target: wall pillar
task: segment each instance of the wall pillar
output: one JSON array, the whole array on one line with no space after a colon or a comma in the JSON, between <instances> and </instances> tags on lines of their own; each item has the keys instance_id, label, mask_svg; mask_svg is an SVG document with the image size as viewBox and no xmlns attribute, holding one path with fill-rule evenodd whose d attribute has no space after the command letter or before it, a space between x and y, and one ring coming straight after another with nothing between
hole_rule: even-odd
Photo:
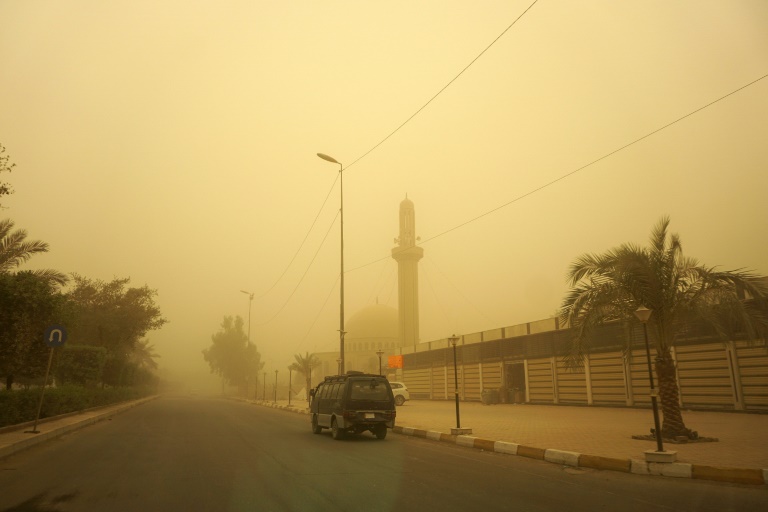
<instances>
[{"instance_id":1,"label":"wall pillar","mask_svg":"<svg viewBox=\"0 0 768 512\"><path fill-rule=\"evenodd\" d=\"M744 410L743 390L740 375L740 370L736 347L734 341L729 341L725 343L726 354L729 366L729 370L731 378L731 382L734 395L734 410Z\"/></svg>"}]
</instances>

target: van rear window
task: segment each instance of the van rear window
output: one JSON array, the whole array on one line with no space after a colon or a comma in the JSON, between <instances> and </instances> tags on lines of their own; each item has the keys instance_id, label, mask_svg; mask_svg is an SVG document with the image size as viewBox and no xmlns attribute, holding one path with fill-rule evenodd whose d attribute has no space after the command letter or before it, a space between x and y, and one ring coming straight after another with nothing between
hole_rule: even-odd
<instances>
[{"instance_id":1,"label":"van rear window","mask_svg":"<svg viewBox=\"0 0 768 512\"><path fill-rule=\"evenodd\" d=\"M389 394L386 384L380 380L376 379L368 379L366 380L358 380L351 382L351 390L350 399L355 400L389 400Z\"/></svg>"}]
</instances>

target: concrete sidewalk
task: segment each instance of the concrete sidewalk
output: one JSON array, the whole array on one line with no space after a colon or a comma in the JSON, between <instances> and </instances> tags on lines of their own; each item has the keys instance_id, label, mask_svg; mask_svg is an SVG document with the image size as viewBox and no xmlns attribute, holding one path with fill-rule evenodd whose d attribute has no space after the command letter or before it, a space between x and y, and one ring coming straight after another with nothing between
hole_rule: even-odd
<instances>
[{"instance_id":1,"label":"concrete sidewalk","mask_svg":"<svg viewBox=\"0 0 768 512\"><path fill-rule=\"evenodd\" d=\"M569 465L656 475L695 478L762 485L768 482L768 415L724 412L682 411L687 427L699 432L701 437L718 438L718 442L700 442L684 444L664 443L665 451L677 451L677 463L645 463L644 451L656 451L656 441L632 439L632 435L648 435L653 425L653 415L649 409L510 404L483 405L477 402L460 402L460 423L462 428L472 428L472 436L450 436L451 428L456 427L455 402L417 400L398 407L395 432L489 450L532 457ZM305 403L293 401L292 409L306 413ZM274 407L287 407L287 401L262 403Z\"/></svg>"}]
</instances>

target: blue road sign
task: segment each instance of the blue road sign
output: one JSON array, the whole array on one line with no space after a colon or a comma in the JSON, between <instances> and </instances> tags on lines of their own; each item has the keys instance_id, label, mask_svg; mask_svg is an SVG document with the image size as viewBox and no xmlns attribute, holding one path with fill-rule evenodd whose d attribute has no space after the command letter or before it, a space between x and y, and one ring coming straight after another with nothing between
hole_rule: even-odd
<instances>
[{"instance_id":1,"label":"blue road sign","mask_svg":"<svg viewBox=\"0 0 768 512\"><path fill-rule=\"evenodd\" d=\"M59 325L52 325L46 329L45 333L44 338L46 345L52 348L62 346L65 342L67 338L67 331L63 326Z\"/></svg>"}]
</instances>

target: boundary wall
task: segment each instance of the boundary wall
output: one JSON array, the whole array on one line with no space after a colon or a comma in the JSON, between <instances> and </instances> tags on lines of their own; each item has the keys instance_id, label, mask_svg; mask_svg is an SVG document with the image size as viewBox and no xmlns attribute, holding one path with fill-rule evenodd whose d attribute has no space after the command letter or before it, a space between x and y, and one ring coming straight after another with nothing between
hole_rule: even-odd
<instances>
[{"instance_id":1,"label":"boundary wall","mask_svg":"<svg viewBox=\"0 0 768 512\"><path fill-rule=\"evenodd\" d=\"M460 399L467 401L485 401L485 391L495 392L499 402L638 407L651 407L646 354L640 326L606 325L596 331L590 352L580 369L569 368L564 361L571 341L570 329L561 329L556 318L461 336L456 347L456 366ZM768 412L768 347L764 344L749 344L744 339L722 340L702 329L691 329L672 351L676 364L681 408L696 409ZM402 377L413 399L454 400L454 351L448 340L443 339L403 349ZM656 358L652 347L651 358Z\"/></svg>"}]
</instances>

